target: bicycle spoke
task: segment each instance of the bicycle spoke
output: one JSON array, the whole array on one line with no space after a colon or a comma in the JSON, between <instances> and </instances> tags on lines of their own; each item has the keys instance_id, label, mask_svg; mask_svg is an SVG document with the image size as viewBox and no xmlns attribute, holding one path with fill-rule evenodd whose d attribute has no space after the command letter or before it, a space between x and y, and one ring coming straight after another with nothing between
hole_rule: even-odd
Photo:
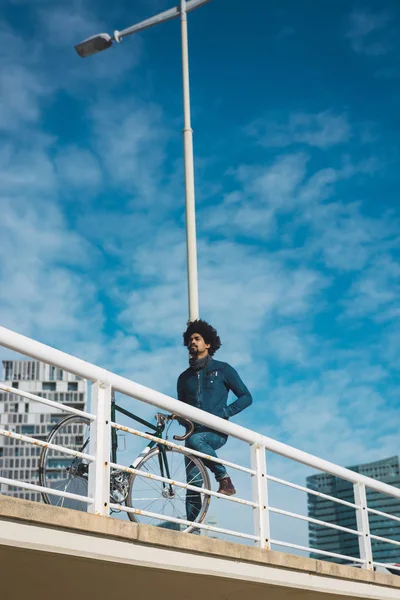
<instances>
[{"instance_id":1,"label":"bicycle spoke","mask_svg":"<svg viewBox=\"0 0 400 600\"><path fill-rule=\"evenodd\" d=\"M155 499L143 508L142 510L148 510L154 503L155 502L159 500L159 498L157 498Z\"/></svg>"},{"instance_id":2,"label":"bicycle spoke","mask_svg":"<svg viewBox=\"0 0 400 600\"><path fill-rule=\"evenodd\" d=\"M178 461L178 464L173 472L171 476L172 479L176 479L176 477L175 476L177 471L181 465L180 465ZM183 463L183 473L185 473L185 468ZM183 461L184 464L184 457L182 457Z\"/></svg>"},{"instance_id":3,"label":"bicycle spoke","mask_svg":"<svg viewBox=\"0 0 400 600\"><path fill-rule=\"evenodd\" d=\"M156 482L158 481L147 477L141 477L148 485L157 491L158 491L158 489L157 485L162 485L162 482ZM159 474L154 472L152 473L147 469L148 472L154 475L155 474Z\"/></svg>"},{"instance_id":4,"label":"bicycle spoke","mask_svg":"<svg viewBox=\"0 0 400 600\"><path fill-rule=\"evenodd\" d=\"M155 481L147 478L146 477L146 481L149 487L156 491L158 493L159 493L159 489L160 485L159 483L157 487L157 482L153 482Z\"/></svg>"}]
</instances>

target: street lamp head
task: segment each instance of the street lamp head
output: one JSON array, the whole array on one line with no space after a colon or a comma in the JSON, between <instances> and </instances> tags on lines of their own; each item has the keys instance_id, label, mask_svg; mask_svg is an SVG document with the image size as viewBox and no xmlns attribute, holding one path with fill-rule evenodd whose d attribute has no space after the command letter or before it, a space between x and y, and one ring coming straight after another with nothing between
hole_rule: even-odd
<instances>
[{"instance_id":1,"label":"street lamp head","mask_svg":"<svg viewBox=\"0 0 400 600\"><path fill-rule=\"evenodd\" d=\"M75 46L76 52L83 58L90 56L106 49L112 46L113 40L109 34L105 33L101 33L88 38Z\"/></svg>"}]
</instances>

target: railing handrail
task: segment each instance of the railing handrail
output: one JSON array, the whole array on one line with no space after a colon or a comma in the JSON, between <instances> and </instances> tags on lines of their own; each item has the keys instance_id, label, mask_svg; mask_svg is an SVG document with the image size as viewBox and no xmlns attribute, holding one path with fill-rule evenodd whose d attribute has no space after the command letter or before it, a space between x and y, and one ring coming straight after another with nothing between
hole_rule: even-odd
<instances>
[{"instance_id":1,"label":"railing handrail","mask_svg":"<svg viewBox=\"0 0 400 600\"><path fill-rule=\"evenodd\" d=\"M88 362L0 326L0 344L12 350L78 375L93 382L110 385L114 390L160 408L217 430L248 443L263 446L268 450L339 478L355 483L360 483L371 489L400 499L400 489L360 474L308 453L213 415L195 407L185 404L167 395L142 385Z\"/></svg>"}]
</instances>

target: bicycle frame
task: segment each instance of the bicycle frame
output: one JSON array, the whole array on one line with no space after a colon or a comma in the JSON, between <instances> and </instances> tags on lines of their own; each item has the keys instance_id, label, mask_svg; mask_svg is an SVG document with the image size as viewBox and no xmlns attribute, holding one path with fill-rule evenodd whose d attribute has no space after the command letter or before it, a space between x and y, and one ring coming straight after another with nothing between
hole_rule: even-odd
<instances>
[{"instance_id":1,"label":"bicycle frame","mask_svg":"<svg viewBox=\"0 0 400 600\"><path fill-rule=\"evenodd\" d=\"M153 430L155 437L161 438L165 427L164 425L160 424L155 425L147 421L116 404L114 400L112 400L111 407L111 418L114 423L115 421L116 412L123 414L129 418ZM166 450L165 446L154 441L150 441L146 448L150 451L153 447L158 446L159 452L158 458L159 462L161 476L170 479L170 473ZM118 447L117 432L114 428L112 428L111 451L111 456L112 462L117 463L117 451ZM172 486L163 482L163 487L169 486L172 490ZM134 469L136 461L129 466Z\"/></svg>"}]
</instances>

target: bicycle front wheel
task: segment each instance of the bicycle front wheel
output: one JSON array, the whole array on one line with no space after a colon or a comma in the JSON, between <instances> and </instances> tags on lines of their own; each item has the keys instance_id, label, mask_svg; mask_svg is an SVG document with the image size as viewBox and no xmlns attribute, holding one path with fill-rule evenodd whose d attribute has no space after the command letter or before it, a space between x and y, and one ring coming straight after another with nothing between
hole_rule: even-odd
<instances>
[{"instance_id":1,"label":"bicycle front wheel","mask_svg":"<svg viewBox=\"0 0 400 600\"><path fill-rule=\"evenodd\" d=\"M128 512L129 517L132 521L181 531L188 533L196 529L195 525L179 525L167 520L171 517L201 523L204 519L210 503L210 496L203 492L188 490L175 484L169 484L152 478L139 475L131 475L130 479L126 505L141 511L141 514ZM170 448L166 449L161 452L159 448L155 448L134 467L146 474L166 477L165 468L160 466L165 464L164 455L169 467L170 479L176 482L187 483L200 488L210 489L210 479L206 467L200 459L185 452ZM160 515L159 518L145 515L143 511Z\"/></svg>"},{"instance_id":2,"label":"bicycle front wheel","mask_svg":"<svg viewBox=\"0 0 400 600\"><path fill-rule=\"evenodd\" d=\"M88 462L84 459L75 457L47 447L41 451L39 466L39 481L42 486L84 496L88 496ZM86 418L72 415L64 418L57 423L50 433L47 442L85 453L89 451L89 431L90 421ZM43 501L48 504L87 512L88 507L87 503L77 500L42 492Z\"/></svg>"}]
</instances>

